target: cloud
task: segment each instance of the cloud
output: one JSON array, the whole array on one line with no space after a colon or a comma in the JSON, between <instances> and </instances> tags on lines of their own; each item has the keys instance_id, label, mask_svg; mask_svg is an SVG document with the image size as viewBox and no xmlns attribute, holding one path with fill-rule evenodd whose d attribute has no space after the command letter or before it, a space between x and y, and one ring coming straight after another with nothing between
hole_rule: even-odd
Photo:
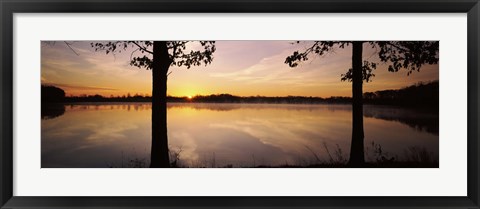
<instances>
[{"instance_id":1,"label":"cloud","mask_svg":"<svg viewBox=\"0 0 480 209\"><path fill-rule=\"evenodd\" d=\"M44 83L42 82L43 85L50 85L62 88L65 88L79 90L98 90L103 91L101 90L108 91L115 91L119 89L104 87L87 86L75 85L66 84L50 83Z\"/></svg>"},{"instance_id":2,"label":"cloud","mask_svg":"<svg viewBox=\"0 0 480 209\"><path fill-rule=\"evenodd\" d=\"M288 41L216 41L217 50L214 55L215 59L210 65L193 67L190 71L182 67L171 67L172 74L169 78L169 94L174 95L221 93L229 93L241 95L262 95L273 96L292 95L315 96L347 96L351 94L350 85L346 82L340 82L341 75L351 68L351 46L334 50L322 56L314 55L310 56L308 61L302 62L295 68L290 68L285 62L285 58L297 50L303 51L311 42L291 45ZM146 93L151 91L151 85L152 77L151 72L128 65L133 47L115 55L107 54L103 51L96 52L90 45L90 41L81 41L73 43L72 48L81 55L78 57L72 50L60 42L54 46L42 46L42 83L70 84L74 88L92 90L92 92L68 92L72 94L95 93L93 89L104 90L98 93L118 95L133 92ZM387 64L379 64L372 83L365 83L365 90L371 91L389 88L400 88L419 81L438 80L438 65L429 68L425 68L407 77L404 71L396 73L391 73L386 70ZM371 61L378 61L377 51L370 48L365 48L364 59ZM191 43L189 48L196 48L199 44ZM105 90L118 90L115 92L105 92ZM82 84L77 86L73 84Z\"/></svg>"},{"instance_id":3,"label":"cloud","mask_svg":"<svg viewBox=\"0 0 480 209\"><path fill-rule=\"evenodd\" d=\"M296 68L291 68L283 62L285 58L292 53L291 50L284 50L279 53L269 57L264 58L257 63L251 66L235 72L221 73L210 73L212 77L232 80L233 81L238 81L249 84L262 84L269 83L275 85L291 85L312 86L330 85L333 81L338 84L340 81L340 73L338 73L339 69L343 71L347 68L344 66L350 63L339 62L332 63L321 60L316 60L313 58L305 64L302 65ZM319 82L321 78L323 82ZM339 61L343 61L341 58Z\"/></svg>"}]
</instances>

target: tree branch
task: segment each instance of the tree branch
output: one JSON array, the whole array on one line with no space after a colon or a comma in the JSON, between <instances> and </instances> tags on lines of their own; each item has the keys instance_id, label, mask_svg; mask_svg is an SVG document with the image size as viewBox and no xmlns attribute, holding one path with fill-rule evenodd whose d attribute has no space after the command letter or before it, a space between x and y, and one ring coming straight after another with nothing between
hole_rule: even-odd
<instances>
[{"instance_id":1,"label":"tree branch","mask_svg":"<svg viewBox=\"0 0 480 209\"><path fill-rule=\"evenodd\" d=\"M408 50L404 48L402 48L396 45L391 43L392 42L386 42L386 44L395 48L401 51L402 52L404 52Z\"/></svg>"},{"instance_id":2,"label":"tree branch","mask_svg":"<svg viewBox=\"0 0 480 209\"><path fill-rule=\"evenodd\" d=\"M153 54L153 52L148 50L144 47L135 42L132 41L133 45L134 44L142 50L151 54Z\"/></svg>"},{"instance_id":3,"label":"tree branch","mask_svg":"<svg viewBox=\"0 0 480 209\"><path fill-rule=\"evenodd\" d=\"M138 48L133 51L132 52L130 56L130 60L132 60L133 54L137 51L141 49Z\"/></svg>"},{"instance_id":4,"label":"tree branch","mask_svg":"<svg viewBox=\"0 0 480 209\"><path fill-rule=\"evenodd\" d=\"M63 42L78 56L80 55L71 47L71 44L66 41Z\"/></svg>"}]
</instances>

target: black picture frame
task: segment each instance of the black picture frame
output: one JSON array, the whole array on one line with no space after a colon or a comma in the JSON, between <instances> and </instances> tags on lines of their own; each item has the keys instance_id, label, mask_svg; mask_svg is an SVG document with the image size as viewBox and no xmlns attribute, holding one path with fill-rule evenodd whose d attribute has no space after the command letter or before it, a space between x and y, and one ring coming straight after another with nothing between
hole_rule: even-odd
<instances>
[{"instance_id":1,"label":"black picture frame","mask_svg":"<svg viewBox=\"0 0 480 209\"><path fill-rule=\"evenodd\" d=\"M75 0L71 1L63 0L0 0L1 20L0 44L1 48L0 62L1 66L0 83L1 134L0 153L1 160L0 169L0 202L1 208L184 208L370 208L374 207L389 208L479 208L479 145L478 140L479 132L478 123L479 113L478 109L479 93L479 22L480 5L478 0L413 0L409 1L389 0L339 0L335 1L327 0L232 0L228 1L216 0L145 0L141 1L129 0ZM29 197L13 196L13 153L12 149L13 139L13 43L13 14L18 13L159 13L201 13L205 12L220 13L331 13L467 13L468 23L468 156L468 195L464 197L348 197Z\"/></svg>"}]
</instances>

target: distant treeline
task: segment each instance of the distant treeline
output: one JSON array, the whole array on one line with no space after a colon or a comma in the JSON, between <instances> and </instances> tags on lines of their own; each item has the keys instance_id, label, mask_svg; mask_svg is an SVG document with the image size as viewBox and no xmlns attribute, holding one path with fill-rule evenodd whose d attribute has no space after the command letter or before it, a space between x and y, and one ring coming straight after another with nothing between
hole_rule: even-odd
<instances>
[{"instance_id":1,"label":"distant treeline","mask_svg":"<svg viewBox=\"0 0 480 209\"><path fill-rule=\"evenodd\" d=\"M421 83L400 89L396 90L387 90L372 92L368 92L364 93L364 103L369 104L395 105L402 106L429 107L434 107L438 108L439 100L439 85L438 81L427 83ZM293 96L276 97L258 96L241 97L229 94L214 94L210 95L198 95L191 98L187 97L179 97L167 96L167 102L179 102L218 103L275 103L302 104L337 103L342 103L347 104L351 103L351 97L331 97L327 98L317 97ZM136 94L132 96L130 94L121 96L114 96L106 97L99 95L87 95L66 97L64 91L58 87L42 85L42 102L62 102L66 103L85 102L151 102L151 97Z\"/></svg>"},{"instance_id":2,"label":"distant treeline","mask_svg":"<svg viewBox=\"0 0 480 209\"><path fill-rule=\"evenodd\" d=\"M411 86L396 90L385 90L373 92L367 92L363 94L364 99L364 103L369 104L393 105L415 107L423 107L434 108L439 109L439 82L437 81L426 83L421 82Z\"/></svg>"},{"instance_id":3,"label":"distant treeline","mask_svg":"<svg viewBox=\"0 0 480 209\"><path fill-rule=\"evenodd\" d=\"M182 97L168 97L166 101L177 102L188 102L211 103L275 103L282 103L299 104L304 103L309 104L324 103L328 102L337 103L347 103L351 101L351 98L345 97L332 97L325 99L326 98L316 97L294 96L277 97L257 96L242 97L228 94L214 94L210 95L204 96L203 95L192 97L194 98Z\"/></svg>"}]
</instances>

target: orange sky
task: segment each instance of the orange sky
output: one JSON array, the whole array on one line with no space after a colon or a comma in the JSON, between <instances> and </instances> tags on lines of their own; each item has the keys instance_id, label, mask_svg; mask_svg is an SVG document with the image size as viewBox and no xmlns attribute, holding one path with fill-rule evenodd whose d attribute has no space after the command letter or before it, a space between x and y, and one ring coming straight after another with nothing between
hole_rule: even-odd
<instances>
[{"instance_id":1,"label":"orange sky","mask_svg":"<svg viewBox=\"0 0 480 209\"><path fill-rule=\"evenodd\" d=\"M211 65L188 68L182 67L171 67L172 72L168 79L168 94L174 96L204 95L226 93L241 96L253 96L257 95L268 96L318 96L322 97L339 96L351 96L351 82L340 82L340 75L346 72L351 66L351 48L337 49L332 52L321 57L315 56L294 69L283 63L286 57L296 50L305 48L309 43L292 45L290 41L217 41L214 59ZM67 95L99 94L107 97L111 95L118 96L132 94L151 95L151 71L130 66L129 61L134 49L130 48L126 51L113 55L95 51L90 45L91 41L82 41L74 42L71 46L75 53L61 40L52 44L42 43L41 52L41 74L42 84L48 84L57 86L65 90ZM379 64L374 72L373 82L364 83L364 92L388 89L396 89L423 81L439 80L439 65L429 65L422 67L421 72L415 72L408 76L406 69L395 73L387 71L388 64ZM364 44L363 60L378 61L378 56L375 50ZM144 56L135 51L132 56ZM191 44L189 48L195 48L195 44Z\"/></svg>"}]
</instances>

